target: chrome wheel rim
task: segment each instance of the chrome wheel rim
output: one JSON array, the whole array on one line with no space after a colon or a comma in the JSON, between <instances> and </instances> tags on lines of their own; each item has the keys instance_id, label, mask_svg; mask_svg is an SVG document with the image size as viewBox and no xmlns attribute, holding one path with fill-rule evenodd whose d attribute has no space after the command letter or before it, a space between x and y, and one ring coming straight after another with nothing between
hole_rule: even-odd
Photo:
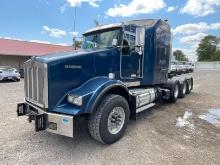
<instances>
[{"instance_id":1,"label":"chrome wheel rim","mask_svg":"<svg viewBox=\"0 0 220 165\"><path fill-rule=\"evenodd\" d=\"M110 114L108 118L108 131L112 134L116 134L120 132L124 124L125 120L125 112L123 108L121 107L117 107L113 109Z\"/></svg>"},{"instance_id":2,"label":"chrome wheel rim","mask_svg":"<svg viewBox=\"0 0 220 165\"><path fill-rule=\"evenodd\" d=\"M186 92L186 83L184 81L183 86L183 94L187 93Z\"/></svg>"},{"instance_id":3,"label":"chrome wheel rim","mask_svg":"<svg viewBox=\"0 0 220 165\"><path fill-rule=\"evenodd\" d=\"M177 98L179 94L179 86L177 85L176 84L174 94L175 98Z\"/></svg>"},{"instance_id":4,"label":"chrome wheel rim","mask_svg":"<svg viewBox=\"0 0 220 165\"><path fill-rule=\"evenodd\" d=\"M188 86L189 90L190 91L192 87L191 80L188 82Z\"/></svg>"}]
</instances>

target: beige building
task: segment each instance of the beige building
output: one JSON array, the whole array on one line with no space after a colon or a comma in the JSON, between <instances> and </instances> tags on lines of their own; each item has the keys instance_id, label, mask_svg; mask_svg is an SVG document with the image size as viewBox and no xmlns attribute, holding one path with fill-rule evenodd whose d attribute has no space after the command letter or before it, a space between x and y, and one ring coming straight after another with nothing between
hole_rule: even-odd
<instances>
[{"instance_id":1,"label":"beige building","mask_svg":"<svg viewBox=\"0 0 220 165\"><path fill-rule=\"evenodd\" d=\"M16 68L19 70L23 68L23 63L27 60L31 58L33 56L41 56L52 53L63 52L68 51L72 51L75 49L71 46L65 46L48 44L42 43L30 42L17 40L3 39L0 38L0 66L11 66Z\"/></svg>"}]
</instances>

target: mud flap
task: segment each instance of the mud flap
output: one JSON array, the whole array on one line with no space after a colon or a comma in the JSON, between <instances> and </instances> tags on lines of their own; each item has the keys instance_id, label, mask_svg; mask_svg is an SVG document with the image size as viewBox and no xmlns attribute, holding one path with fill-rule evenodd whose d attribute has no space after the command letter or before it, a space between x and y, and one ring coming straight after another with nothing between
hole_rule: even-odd
<instances>
[{"instance_id":1,"label":"mud flap","mask_svg":"<svg viewBox=\"0 0 220 165\"><path fill-rule=\"evenodd\" d=\"M26 107L24 103L18 103L17 106L17 112L16 110L17 114L18 118L19 116L23 116L27 114L27 112Z\"/></svg>"},{"instance_id":2,"label":"mud flap","mask_svg":"<svg viewBox=\"0 0 220 165\"><path fill-rule=\"evenodd\" d=\"M35 120L34 118L35 122L35 131L37 132L45 130L47 127L47 114L39 114L35 115Z\"/></svg>"}]
</instances>

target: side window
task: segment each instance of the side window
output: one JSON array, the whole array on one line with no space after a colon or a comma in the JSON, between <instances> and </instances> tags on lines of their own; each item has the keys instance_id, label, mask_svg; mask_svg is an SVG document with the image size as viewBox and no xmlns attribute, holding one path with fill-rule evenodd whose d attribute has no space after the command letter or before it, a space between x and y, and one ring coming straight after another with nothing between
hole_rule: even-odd
<instances>
[{"instance_id":1,"label":"side window","mask_svg":"<svg viewBox=\"0 0 220 165\"><path fill-rule=\"evenodd\" d=\"M135 31L136 33L136 28L134 26L130 25L129 26L125 26L124 30L125 30L123 35L123 39L122 54L125 55L130 55L135 46L135 35L136 37Z\"/></svg>"}]
</instances>

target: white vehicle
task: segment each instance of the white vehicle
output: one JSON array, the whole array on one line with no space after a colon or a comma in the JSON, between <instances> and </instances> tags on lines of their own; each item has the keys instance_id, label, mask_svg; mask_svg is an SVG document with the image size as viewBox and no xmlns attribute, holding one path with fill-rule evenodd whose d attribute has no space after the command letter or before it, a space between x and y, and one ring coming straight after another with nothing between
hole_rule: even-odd
<instances>
[{"instance_id":1,"label":"white vehicle","mask_svg":"<svg viewBox=\"0 0 220 165\"><path fill-rule=\"evenodd\" d=\"M172 61L169 69L169 74L176 75L177 75L177 63Z\"/></svg>"},{"instance_id":2,"label":"white vehicle","mask_svg":"<svg viewBox=\"0 0 220 165\"><path fill-rule=\"evenodd\" d=\"M195 67L195 64L192 62L190 62L188 63L189 67L189 72L193 72Z\"/></svg>"},{"instance_id":3,"label":"white vehicle","mask_svg":"<svg viewBox=\"0 0 220 165\"><path fill-rule=\"evenodd\" d=\"M183 61L185 62L181 62L181 64L183 67L183 73L188 73L188 69L187 62Z\"/></svg>"},{"instance_id":4,"label":"white vehicle","mask_svg":"<svg viewBox=\"0 0 220 165\"><path fill-rule=\"evenodd\" d=\"M184 73L184 66L181 62L177 62L177 74L179 74L179 75Z\"/></svg>"},{"instance_id":5,"label":"white vehicle","mask_svg":"<svg viewBox=\"0 0 220 165\"><path fill-rule=\"evenodd\" d=\"M7 80L20 81L20 75L18 71L16 69L9 66L0 66L0 81Z\"/></svg>"},{"instance_id":6,"label":"white vehicle","mask_svg":"<svg viewBox=\"0 0 220 165\"><path fill-rule=\"evenodd\" d=\"M189 62L185 62L185 71L186 73L190 73L190 68L191 64L190 66Z\"/></svg>"}]
</instances>

